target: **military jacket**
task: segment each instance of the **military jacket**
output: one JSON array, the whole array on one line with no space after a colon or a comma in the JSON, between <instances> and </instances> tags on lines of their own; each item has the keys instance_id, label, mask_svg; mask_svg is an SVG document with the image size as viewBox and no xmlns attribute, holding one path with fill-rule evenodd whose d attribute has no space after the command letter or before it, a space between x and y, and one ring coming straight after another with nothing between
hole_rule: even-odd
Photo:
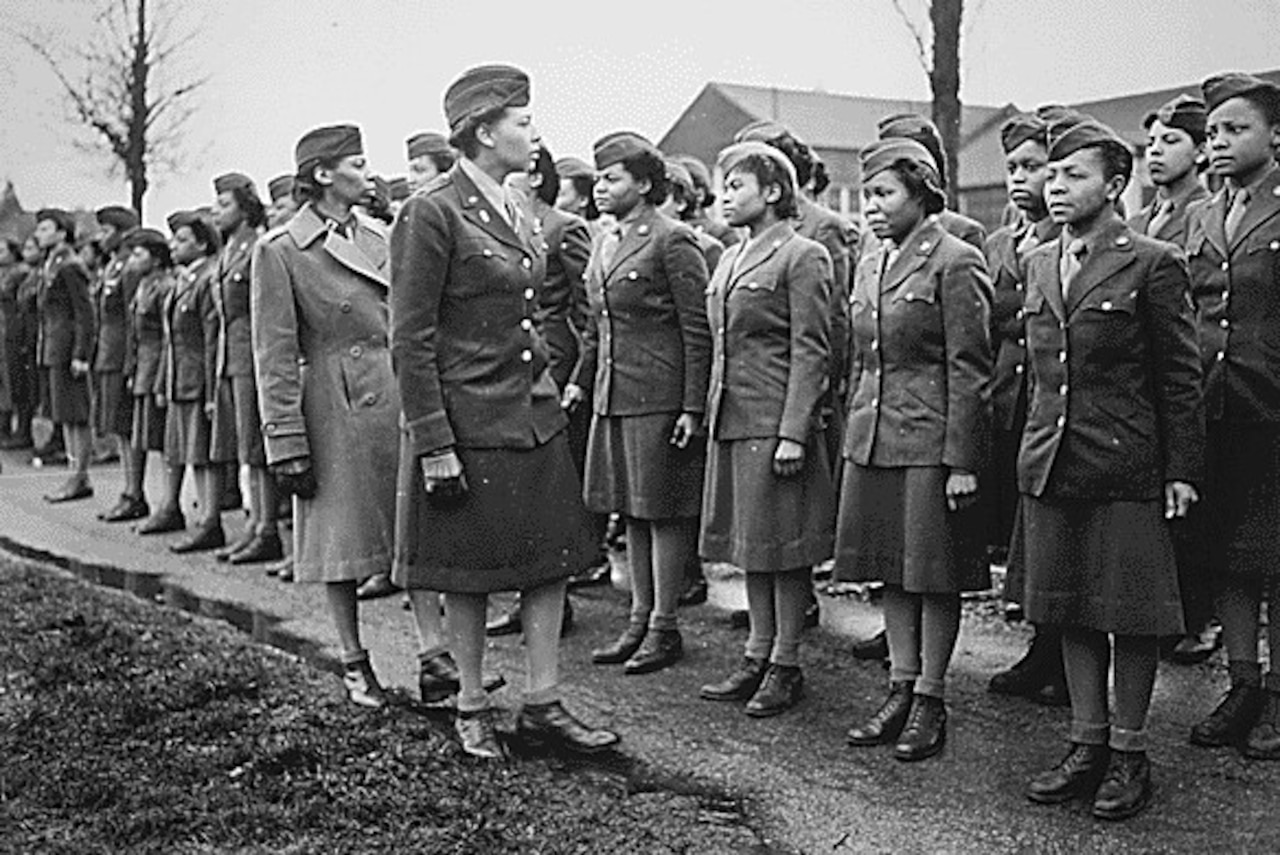
<instances>
[{"instance_id":1,"label":"military jacket","mask_svg":"<svg viewBox=\"0 0 1280 855\"><path fill-rule=\"evenodd\" d=\"M71 247L65 246L53 251L42 265L37 292L37 308L39 319L38 365L42 367L63 367L75 360L88 361L92 355L93 331L93 310L90 294L90 275Z\"/></svg>"}]
</instances>

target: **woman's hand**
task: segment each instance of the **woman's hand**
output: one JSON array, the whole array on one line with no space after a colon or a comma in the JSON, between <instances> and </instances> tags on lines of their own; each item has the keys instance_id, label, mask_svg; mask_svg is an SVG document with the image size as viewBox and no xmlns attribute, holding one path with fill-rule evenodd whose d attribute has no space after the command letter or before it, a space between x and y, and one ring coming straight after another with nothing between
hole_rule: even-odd
<instances>
[{"instance_id":1,"label":"woman's hand","mask_svg":"<svg viewBox=\"0 0 1280 855\"><path fill-rule=\"evenodd\" d=\"M780 477L790 477L799 473L803 467L805 456L805 448L803 444L787 438L780 438L774 456L773 465L774 473Z\"/></svg>"},{"instance_id":2,"label":"woman's hand","mask_svg":"<svg viewBox=\"0 0 1280 855\"><path fill-rule=\"evenodd\" d=\"M561 405L562 409L569 413L574 412L577 408L586 398L585 390L577 384L569 383L565 387L562 393Z\"/></svg>"},{"instance_id":3,"label":"woman's hand","mask_svg":"<svg viewBox=\"0 0 1280 855\"><path fill-rule=\"evenodd\" d=\"M303 500L313 499L317 492L318 486L312 466L310 457L304 456L279 462L270 467L271 474L275 477L277 485L282 492L294 495Z\"/></svg>"},{"instance_id":4,"label":"woman's hand","mask_svg":"<svg viewBox=\"0 0 1280 855\"><path fill-rule=\"evenodd\" d=\"M1180 481L1172 481L1165 484L1164 490L1165 500L1165 518L1170 520L1178 518L1185 518L1190 510L1190 506L1199 500L1198 493L1193 485Z\"/></svg>"},{"instance_id":5,"label":"woman's hand","mask_svg":"<svg viewBox=\"0 0 1280 855\"><path fill-rule=\"evenodd\" d=\"M165 409L167 405L166 397L161 393L155 393L153 396L154 404L157 409Z\"/></svg>"},{"instance_id":6,"label":"woman's hand","mask_svg":"<svg viewBox=\"0 0 1280 855\"><path fill-rule=\"evenodd\" d=\"M978 480L976 475L963 470L956 469L951 471L946 482L945 491L949 510L956 511L969 507L976 499L978 490Z\"/></svg>"},{"instance_id":7,"label":"woman's hand","mask_svg":"<svg viewBox=\"0 0 1280 855\"><path fill-rule=\"evenodd\" d=\"M686 448L691 440L700 432L700 417L692 413L682 413L676 420L670 439L670 443L681 449Z\"/></svg>"},{"instance_id":8,"label":"woman's hand","mask_svg":"<svg viewBox=\"0 0 1280 855\"><path fill-rule=\"evenodd\" d=\"M216 403L213 401L208 401L203 404L204 415L211 421L214 419L216 411Z\"/></svg>"},{"instance_id":9,"label":"woman's hand","mask_svg":"<svg viewBox=\"0 0 1280 855\"><path fill-rule=\"evenodd\" d=\"M468 489L461 461L452 449L443 452L420 458L420 466L429 500L437 504L447 504L462 497Z\"/></svg>"},{"instance_id":10,"label":"woman's hand","mask_svg":"<svg viewBox=\"0 0 1280 855\"><path fill-rule=\"evenodd\" d=\"M90 366L89 361L73 358L70 363L70 371L73 376L87 376L90 372Z\"/></svg>"}]
</instances>

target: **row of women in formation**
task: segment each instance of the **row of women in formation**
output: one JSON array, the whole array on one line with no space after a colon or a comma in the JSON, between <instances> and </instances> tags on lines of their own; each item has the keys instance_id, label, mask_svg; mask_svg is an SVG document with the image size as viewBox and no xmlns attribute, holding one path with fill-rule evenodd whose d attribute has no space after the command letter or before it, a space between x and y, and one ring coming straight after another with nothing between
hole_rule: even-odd
<instances>
[{"instance_id":1,"label":"row of women in formation","mask_svg":"<svg viewBox=\"0 0 1280 855\"><path fill-rule=\"evenodd\" d=\"M193 467L205 508L216 508L219 411L246 412L233 426L259 439L264 480L295 496L294 571L299 582L324 582L353 702L377 707L387 700L360 642L356 581L389 570L411 600L420 635L424 701L455 697L462 750L483 759L503 757L482 663L488 593L519 590L528 667L517 736L578 754L611 749L619 735L576 719L559 700L558 647L566 578L592 560L599 539L593 513L625 518L631 599L629 623L591 658L638 675L675 665L683 653L675 606L691 559L725 562L745 570L750 630L739 667L699 693L762 718L785 712L802 697L800 643L814 566L833 558L837 580L883 583L890 684L882 705L847 733L850 746L890 745L903 762L933 757L947 742L946 675L959 629L961 592L988 588L989 518L1010 537L1009 592L1061 654L1071 709L1069 749L1059 763L1028 781L1027 797L1048 804L1084 798L1099 819L1124 819L1144 809L1152 793L1146 724L1161 638L1197 630L1210 613L1223 624L1231 690L1190 735L1199 746L1238 746L1250 758L1280 759L1280 682L1261 674L1257 643L1261 602L1277 594L1280 463L1280 88L1245 74L1219 74L1145 118L1154 203L1126 222L1120 200L1133 171L1133 151L1110 127L1062 107L1012 117L1002 128L1012 217L986 241L976 223L945 209L944 158L936 130L921 116L889 116L861 157L863 233L806 198L823 176L813 152L780 124L745 126L716 160L725 225L708 218L710 171L694 158L667 158L638 133L614 132L595 143L594 164L549 158L534 126L527 75L498 64L467 70L443 97L450 136L417 136L421 185L396 211L390 235L362 210L373 187L357 127L319 127L297 142L291 218L257 238L242 175L219 178L217 210L239 213L250 297L247 375L228 370L234 338L217 331L217 281L228 263L217 247L228 226L193 212L171 216L172 239L138 228L123 241L142 280L131 303L136 330L163 350L149 376L132 365L133 460L123 501L140 497L140 466L162 403L171 488L158 515L174 514L184 465ZM72 226L60 211L42 211L35 238L45 254L43 301L73 292ZM89 371L77 343L40 361L77 462L84 413L59 408ZM148 282L172 262L180 271L151 323L145 322ZM1280 621L1269 622L1270 662L1280 661ZM188 369L183 341L213 349ZM259 530L274 533L263 492ZM586 425L575 453L571 424Z\"/></svg>"}]
</instances>

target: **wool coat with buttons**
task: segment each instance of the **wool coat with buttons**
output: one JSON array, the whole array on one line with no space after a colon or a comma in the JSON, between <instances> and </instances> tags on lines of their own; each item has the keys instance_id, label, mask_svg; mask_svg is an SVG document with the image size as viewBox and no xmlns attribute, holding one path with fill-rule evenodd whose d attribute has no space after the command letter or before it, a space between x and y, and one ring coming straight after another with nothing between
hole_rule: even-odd
<instances>
[{"instance_id":1,"label":"wool coat with buttons","mask_svg":"<svg viewBox=\"0 0 1280 855\"><path fill-rule=\"evenodd\" d=\"M118 253L108 261L101 274L93 293L95 326L95 341L92 368L95 373L122 372L125 368L132 341L129 335L129 308L139 277L125 270L123 254Z\"/></svg>"},{"instance_id":2,"label":"wool coat with buttons","mask_svg":"<svg viewBox=\"0 0 1280 855\"><path fill-rule=\"evenodd\" d=\"M350 238L330 230L310 204L304 205L291 221L268 232L255 246L252 265L252 344L267 464L307 457L317 480L316 497L295 502L295 574L300 581L340 581L390 571L393 553L400 405L388 344L388 254L385 233L376 221L357 214Z\"/></svg>"},{"instance_id":3,"label":"wool coat with buttons","mask_svg":"<svg viewBox=\"0 0 1280 855\"><path fill-rule=\"evenodd\" d=\"M1202 473L1204 433L1200 362L1186 266L1177 247L1133 233L1123 221L1115 219L1089 238L1082 264L1064 299L1059 270L1064 236L1031 252L1026 259L1026 321L1031 380L1031 399L1018 462L1020 492L1037 497L1064 497L1108 501L1146 501L1160 498L1167 481L1199 482Z\"/></svg>"},{"instance_id":4,"label":"wool coat with buttons","mask_svg":"<svg viewBox=\"0 0 1280 855\"><path fill-rule=\"evenodd\" d=\"M1021 258L1017 248L1030 229L1034 229L1042 243L1056 238L1061 229L1047 219L1041 223L1001 227L987 239L985 254L993 285L993 299L991 313L991 340L995 363L992 391L992 399L994 426L1001 431L1019 430L1018 403L1025 393L1027 384L1024 310L1025 294Z\"/></svg>"},{"instance_id":5,"label":"wool coat with buttons","mask_svg":"<svg viewBox=\"0 0 1280 855\"><path fill-rule=\"evenodd\" d=\"M1185 248L1187 235L1187 213L1192 204L1208 198L1210 194L1198 183L1190 192L1174 200L1174 207L1170 217L1164 222L1158 232L1150 237L1174 244L1181 248ZM1155 218L1159 205L1159 199L1154 201L1128 220L1130 227L1139 234L1146 234L1151 221Z\"/></svg>"},{"instance_id":6,"label":"wool coat with buttons","mask_svg":"<svg viewBox=\"0 0 1280 855\"><path fill-rule=\"evenodd\" d=\"M858 263L852 297L852 327L857 375L853 383L843 456L862 466L944 466L976 474L985 467L989 453L991 412L990 387L993 368L989 329L992 288L983 256L970 245L947 233L935 218L928 218L905 240L894 262L884 271L887 247L881 243Z\"/></svg>"},{"instance_id":7,"label":"wool coat with buttons","mask_svg":"<svg viewBox=\"0 0 1280 855\"><path fill-rule=\"evenodd\" d=\"M39 323L38 365L42 367L65 367L75 360L88 361L92 355L93 333L93 311L90 293L90 275L71 247L67 246L54 251L45 261L41 271L37 293L37 308Z\"/></svg>"},{"instance_id":8,"label":"wool coat with buttons","mask_svg":"<svg viewBox=\"0 0 1280 855\"><path fill-rule=\"evenodd\" d=\"M608 235L603 233L596 241L588 267L586 285L590 314L585 332L583 350L571 382L585 388L594 380L593 410L600 416L627 416L677 412L701 414L705 409L711 346L705 303L709 275L703 253L692 229L647 206L628 227L607 267L600 251Z\"/></svg>"},{"instance_id":9,"label":"wool coat with buttons","mask_svg":"<svg viewBox=\"0 0 1280 855\"><path fill-rule=\"evenodd\" d=\"M802 444L822 425L818 404L827 387L830 341L831 260L823 245L797 235L789 222L775 224L755 241L740 243L728 249L711 283L707 303L713 339L713 356L707 408L708 434L717 441L753 438L786 438Z\"/></svg>"},{"instance_id":10,"label":"wool coat with buttons","mask_svg":"<svg viewBox=\"0 0 1280 855\"><path fill-rule=\"evenodd\" d=\"M392 290L392 351L412 449L417 457L460 447L528 449L545 444L567 426L557 388L549 372L550 352L534 321L546 267L537 223L526 204L513 229L457 164L414 194L400 211L391 236Z\"/></svg>"},{"instance_id":11,"label":"wool coat with buttons","mask_svg":"<svg viewBox=\"0 0 1280 855\"><path fill-rule=\"evenodd\" d=\"M1205 373L1206 412L1208 420L1241 423L1280 423L1280 167L1274 167L1253 192L1244 217L1232 240L1228 241L1224 226L1229 202L1225 191L1191 206L1188 212L1186 249L1195 300L1198 310L1200 344Z\"/></svg>"},{"instance_id":12,"label":"wool coat with buttons","mask_svg":"<svg viewBox=\"0 0 1280 855\"><path fill-rule=\"evenodd\" d=\"M173 277L170 270L149 272L139 282L130 305L130 337L132 345L125 371L131 378L131 390L135 397L163 392L164 370L163 309L166 298L173 286Z\"/></svg>"},{"instance_id":13,"label":"wool coat with buttons","mask_svg":"<svg viewBox=\"0 0 1280 855\"><path fill-rule=\"evenodd\" d=\"M586 320L586 297L583 279L591 250L591 240L586 221L575 215L560 211L539 201L534 208L534 215L540 227L540 243L545 256L546 272L543 286L539 292L535 323L546 341L550 354L550 370L558 388L564 389L581 353L579 343Z\"/></svg>"},{"instance_id":14,"label":"wool coat with buttons","mask_svg":"<svg viewBox=\"0 0 1280 855\"><path fill-rule=\"evenodd\" d=\"M175 269L174 285L164 300L163 317L164 331L163 394L168 402L204 402L207 398L207 391L214 388L213 366L218 338L219 320L213 295L214 258L203 256L187 265Z\"/></svg>"}]
</instances>

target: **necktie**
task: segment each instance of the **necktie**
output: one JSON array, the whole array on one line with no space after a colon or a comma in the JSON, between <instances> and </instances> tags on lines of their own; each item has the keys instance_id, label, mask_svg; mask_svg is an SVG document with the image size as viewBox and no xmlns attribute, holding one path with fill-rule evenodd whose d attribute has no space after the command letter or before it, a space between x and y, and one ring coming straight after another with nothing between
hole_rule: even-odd
<instances>
[{"instance_id":1,"label":"necktie","mask_svg":"<svg viewBox=\"0 0 1280 855\"><path fill-rule=\"evenodd\" d=\"M1162 228L1172 219L1174 211L1174 203L1172 199L1164 201L1157 206L1146 228L1146 233L1149 237L1158 235Z\"/></svg>"},{"instance_id":2,"label":"necktie","mask_svg":"<svg viewBox=\"0 0 1280 855\"><path fill-rule=\"evenodd\" d=\"M1029 226L1021 239L1016 246L1015 253L1020 258L1036 248L1041 243L1033 226Z\"/></svg>"},{"instance_id":3,"label":"necktie","mask_svg":"<svg viewBox=\"0 0 1280 855\"><path fill-rule=\"evenodd\" d=\"M889 271L897 259L900 253L899 248L894 244L886 242L883 263L880 273L880 281L883 283L887 276Z\"/></svg>"},{"instance_id":4,"label":"necktie","mask_svg":"<svg viewBox=\"0 0 1280 855\"><path fill-rule=\"evenodd\" d=\"M612 226L605 234L601 242L601 256L603 269L608 270L611 265L616 254L621 240L621 226L615 222Z\"/></svg>"},{"instance_id":5,"label":"necktie","mask_svg":"<svg viewBox=\"0 0 1280 855\"><path fill-rule=\"evenodd\" d=\"M1249 190L1241 189L1235 193L1226 217L1225 226L1225 233L1229 244L1233 243L1242 221L1246 212L1246 207L1249 200Z\"/></svg>"},{"instance_id":6,"label":"necktie","mask_svg":"<svg viewBox=\"0 0 1280 855\"><path fill-rule=\"evenodd\" d=\"M1086 246L1083 240L1078 238L1071 240L1060 260L1060 277L1063 297L1065 302L1068 295L1070 286L1082 266L1081 260L1086 250Z\"/></svg>"}]
</instances>

